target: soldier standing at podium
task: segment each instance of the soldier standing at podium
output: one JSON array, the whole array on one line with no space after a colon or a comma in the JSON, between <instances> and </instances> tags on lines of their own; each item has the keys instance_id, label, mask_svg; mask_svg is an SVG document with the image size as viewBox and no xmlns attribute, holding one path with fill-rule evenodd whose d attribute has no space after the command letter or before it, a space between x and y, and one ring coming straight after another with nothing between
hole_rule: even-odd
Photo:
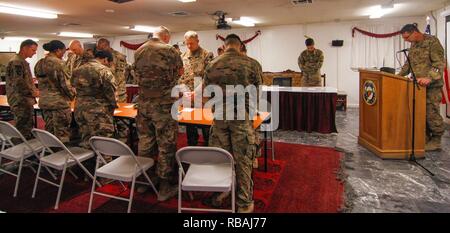
<instances>
[{"instance_id":1,"label":"soldier standing at podium","mask_svg":"<svg viewBox=\"0 0 450 233\"><path fill-rule=\"evenodd\" d=\"M301 85L305 87L316 87L321 86L321 74L320 70L323 64L324 58L323 52L320 50L315 48L315 44L313 38L308 38L305 42L307 49L302 52L298 59L298 64L302 72Z\"/></svg>"},{"instance_id":2,"label":"soldier standing at podium","mask_svg":"<svg viewBox=\"0 0 450 233\"><path fill-rule=\"evenodd\" d=\"M443 81L442 77L445 64L444 50L439 40L433 36L421 33L418 29L416 24L407 24L402 28L401 33L404 40L411 43L411 47L409 51L409 56L411 64L419 85L423 86L427 88L426 95L426 141L425 150L428 151L441 150L441 139L445 129L442 116L440 114L440 102L442 98L442 94L441 89L443 85ZM402 68L399 74L401 76L407 76L411 71L409 64L407 62Z\"/></svg>"}]
</instances>

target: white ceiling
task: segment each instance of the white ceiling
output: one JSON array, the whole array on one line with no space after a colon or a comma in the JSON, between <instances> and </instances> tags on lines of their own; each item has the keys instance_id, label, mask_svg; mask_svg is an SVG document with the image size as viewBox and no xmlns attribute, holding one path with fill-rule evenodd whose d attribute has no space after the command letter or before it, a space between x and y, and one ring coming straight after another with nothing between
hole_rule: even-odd
<instances>
[{"instance_id":1,"label":"white ceiling","mask_svg":"<svg viewBox=\"0 0 450 233\"><path fill-rule=\"evenodd\" d=\"M58 31L68 31L92 33L101 36L135 35L140 33L126 29L132 25L146 25L153 26L164 25L175 32L190 30L210 30L215 29L213 16L207 15L221 9L230 14L226 17L246 16L255 18L258 22L257 27L291 24L368 19L368 16L364 13L369 7L390 2L390 0L313 0L313 4L301 6L293 6L289 0L198 0L194 3L182 3L177 0L137 0L121 4L114 3L107 0L0 0L0 3L5 3L54 11L59 12L59 18L55 20L33 18L0 13L0 35L15 36L24 36L44 38L53 38ZM398 10L384 17L421 16L433 10L442 8L450 2L446 0L395 0L399 5ZM187 11L191 15L181 17L172 16L168 13L176 11ZM114 10L114 13L106 13L107 9ZM64 26L68 24L77 24L79 25Z\"/></svg>"}]
</instances>

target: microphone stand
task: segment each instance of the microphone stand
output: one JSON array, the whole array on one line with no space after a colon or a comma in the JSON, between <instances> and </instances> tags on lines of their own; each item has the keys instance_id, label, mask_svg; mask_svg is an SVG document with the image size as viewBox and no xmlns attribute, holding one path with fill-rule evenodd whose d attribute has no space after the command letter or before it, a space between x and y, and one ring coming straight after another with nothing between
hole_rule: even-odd
<instances>
[{"instance_id":1,"label":"microphone stand","mask_svg":"<svg viewBox=\"0 0 450 233\"><path fill-rule=\"evenodd\" d=\"M434 176L434 174L417 161L415 155L415 121L416 101L416 87L419 91L420 89L416 76L415 74L410 61L409 56L406 52L408 50L404 50L401 52L403 52L406 58L412 75L413 81L413 96L412 125L412 150L411 154L409 158L409 161L415 165L419 166L432 176Z\"/></svg>"}]
</instances>

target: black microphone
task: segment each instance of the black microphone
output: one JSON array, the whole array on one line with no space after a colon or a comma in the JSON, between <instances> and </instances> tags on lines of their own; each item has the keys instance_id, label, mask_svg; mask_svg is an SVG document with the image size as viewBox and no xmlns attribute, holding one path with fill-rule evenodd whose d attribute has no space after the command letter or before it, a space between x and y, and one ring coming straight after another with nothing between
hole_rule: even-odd
<instances>
[{"instance_id":1,"label":"black microphone","mask_svg":"<svg viewBox=\"0 0 450 233\"><path fill-rule=\"evenodd\" d=\"M408 47L407 49L404 49L397 52L397 53L401 53L404 52L409 51Z\"/></svg>"}]
</instances>

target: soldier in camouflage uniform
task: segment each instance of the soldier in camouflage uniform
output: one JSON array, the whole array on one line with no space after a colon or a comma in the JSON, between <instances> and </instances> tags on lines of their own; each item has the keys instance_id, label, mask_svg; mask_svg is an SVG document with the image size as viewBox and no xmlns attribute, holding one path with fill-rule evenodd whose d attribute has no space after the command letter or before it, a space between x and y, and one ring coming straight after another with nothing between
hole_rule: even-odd
<instances>
[{"instance_id":1,"label":"soldier in camouflage uniform","mask_svg":"<svg viewBox=\"0 0 450 233\"><path fill-rule=\"evenodd\" d=\"M74 98L76 93L74 88L70 85L70 76L62 58L66 51L66 46L60 41L54 40L43 45L44 50L49 51L49 53L46 57L39 60L35 66L35 74L39 81L40 98L39 102L39 106L42 111L45 122L45 129L57 137L64 143L70 142L70 124L72 119L71 102Z\"/></svg>"},{"instance_id":2,"label":"soldier in camouflage uniform","mask_svg":"<svg viewBox=\"0 0 450 233\"><path fill-rule=\"evenodd\" d=\"M32 40L26 40L21 43L19 53L14 56L9 62L7 66L6 79L6 92L8 103L14 116L16 127L26 139L32 138L31 130L33 127L33 117L34 109L33 105L37 103L35 97L38 97L39 93L33 81L29 63L25 59L33 57L37 50L37 43Z\"/></svg>"},{"instance_id":3,"label":"soldier in camouflage uniform","mask_svg":"<svg viewBox=\"0 0 450 233\"><path fill-rule=\"evenodd\" d=\"M93 57L90 53L84 51L80 41L76 40L74 40L69 43L69 48L70 52L68 54L66 62L66 65L68 68L69 73L71 77L71 84L73 84L72 74L74 70L78 68L90 60L94 58Z\"/></svg>"},{"instance_id":4,"label":"soldier in camouflage uniform","mask_svg":"<svg viewBox=\"0 0 450 233\"><path fill-rule=\"evenodd\" d=\"M302 52L298 59L298 64L302 72L301 86L308 87L314 87L321 86L321 74L320 70L323 64L324 56L322 51L314 47L314 39L308 38L305 42L307 49Z\"/></svg>"},{"instance_id":5,"label":"soldier in camouflage uniform","mask_svg":"<svg viewBox=\"0 0 450 233\"><path fill-rule=\"evenodd\" d=\"M199 44L198 33L191 31L189 31L184 34L185 43L188 49L189 50L182 54L182 59L184 67L184 72L183 76L179 79L179 84L185 84L192 92L196 87L194 84L194 77L203 77L204 71L206 66L214 57L212 53L200 47ZM198 136L198 127L188 125L186 127L188 142L188 146L196 146L198 143L199 134ZM208 145L209 133L209 128L201 127L206 146Z\"/></svg>"},{"instance_id":6,"label":"soldier in camouflage uniform","mask_svg":"<svg viewBox=\"0 0 450 233\"><path fill-rule=\"evenodd\" d=\"M117 106L116 96L115 92L116 86L115 78L111 71L107 66L109 62L112 62L112 54L107 51L98 51L95 55L96 59L91 60L74 71L74 86L77 92L77 96L75 106L75 117L77 122L80 126L80 130L82 135L82 142L80 145L85 148L90 148L89 143L89 139L93 136L99 136L112 138L114 134L113 116L114 110Z\"/></svg>"},{"instance_id":7,"label":"soldier in camouflage uniform","mask_svg":"<svg viewBox=\"0 0 450 233\"><path fill-rule=\"evenodd\" d=\"M127 65L126 56L111 48L110 43L106 38L100 38L97 43L97 51L103 50L108 51L112 54L113 58L113 62L109 64L112 72L115 77L116 85L117 89L116 90L117 99L118 103L126 103L127 101L126 82L126 78L125 73ZM128 139L128 128L126 124L119 119L116 123L118 137L122 142L126 143Z\"/></svg>"},{"instance_id":8,"label":"soldier in camouflage uniform","mask_svg":"<svg viewBox=\"0 0 450 233\"><path fill-rule=\"evenodd\" d=\"M139 136L139 145L138 152L139 156L143 156L150 157L152 148L157 144L159 152L156 169L156 173L160 181L158 200L163 201L167 200L177 194L177 185L172 185L169 181L176 180L175 158L178 128L177 121L172 118L171 113L171 107L175 100L171 96L172 88L176 86L179 79L182 73L183 64L179 54L173 46L169 45L170 37L170 33L167 28L161 26L154 34L154 38L151 39L139 48L135 54L135 71L139 81L139 88L137 125Z\"/></svg>"},{"instance_id":9,"label":"soldier in camouflage uniform","mask_svg":"<svg viewBox=\"0 0 450 233\"><path fill-rule=\"evenodd\" d=\"M210 146L223 148L233 154L236 164L237 196L236 202L238 207L238 212L253 212L254 207L253 198L252 163L257 149L255 134L253 127L253 122L249 115L250 108L254 108L257 106L251 106L246 100L246 120L214 120L211 130L210 141ZM222 88L224 95L224 101L230 97L225 95L226 85L242 85L246 87L254 84L257 88L262 82L262 77L261 66L257 61L246 56L240 53L241 40L236 34L230 34L225 40L226 49L224 54L216 58L207 66L204 77L204 86L213 85L217 85ZM232 102L234 106L233 111L237 111L236 101ZM234 94L230 98L234 98Z\"/></svg>"},{"instance_id":10,"label":"soldier in camouflage uniform","mask_svg":"<svg viewBox=\"0 0 450 233\"><path fill-rule=\"evenodd\" d=\"M424 149L427 151L439 150L441 147L441 139L445 129L442 117L440 113L440 102L442 98L441 88L443 87L443 80L442 78L445 65L446 64L445 59L444 50L439 40L433 36L424 34L419 31L416 24L408 24L403 27L401 31L404 40L411 43L411 47L409 52L409 56L413 70L420 85L426 87L426 134L427 142ZM402 68L399 75L404 76L410 74L411 68L407 62Z\"/></svg>"}]
</instances>

